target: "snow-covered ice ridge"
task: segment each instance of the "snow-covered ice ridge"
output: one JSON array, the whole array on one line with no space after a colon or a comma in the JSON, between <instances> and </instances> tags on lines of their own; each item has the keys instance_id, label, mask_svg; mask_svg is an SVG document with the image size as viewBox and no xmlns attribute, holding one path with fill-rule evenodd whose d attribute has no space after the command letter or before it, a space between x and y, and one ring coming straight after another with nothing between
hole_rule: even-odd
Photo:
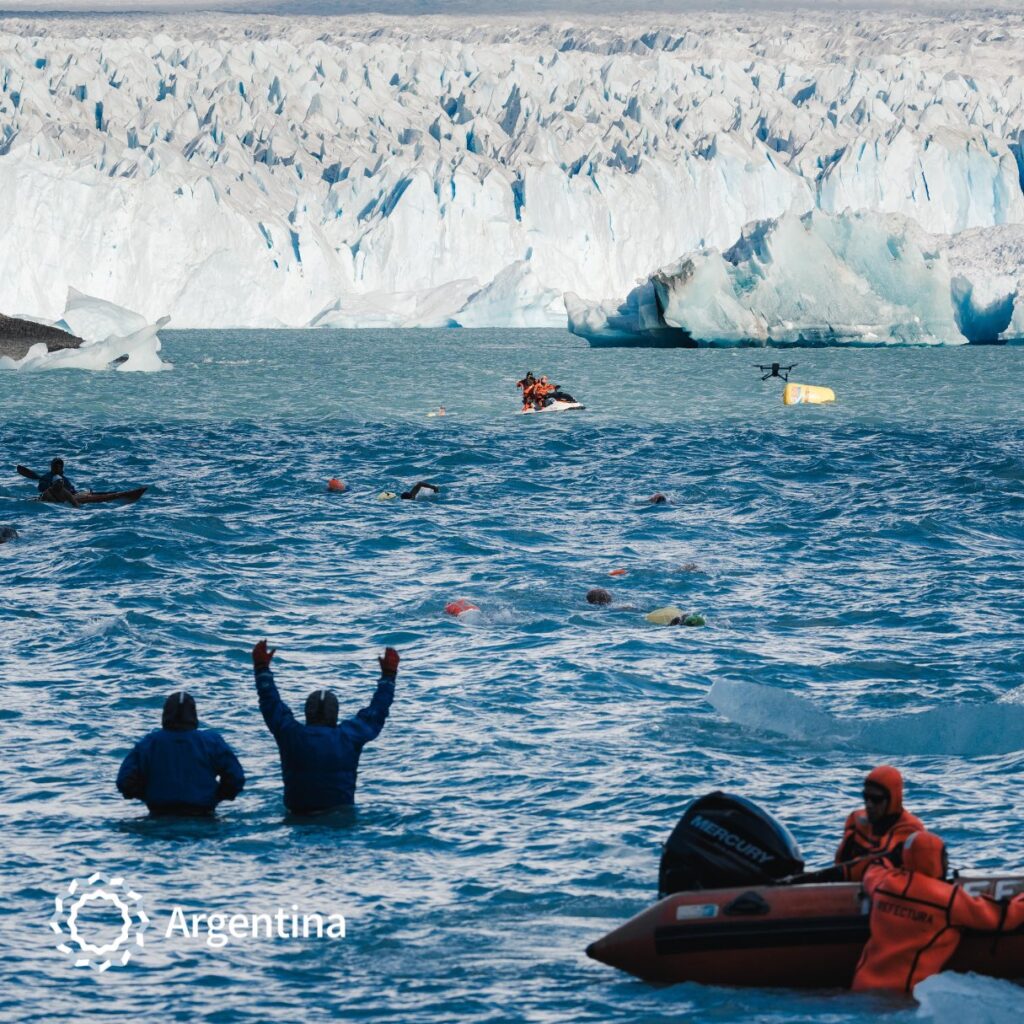
<instances>
[{"instance_id":1,"label":"snow-covered ice ridge","mask_svg":"<svg viewBox=\"0 0 1024 1024\"><path fill-rule=\"evenodd\" d=\"M149 322L169 311L173 326L565 325L564 292L585 306L625 295L640 281L700 249L727 250L747 224L815 210L896 213L943 238L954 265L966 236L967 283L987 301L1021 276L1024 214L1024 15L1008 11L949 14L693 12L622 19L365 19L245 17L9 18L0 22L0 309L57 319L69 287L137 311ZM1000 282L986 280L991 247L1000 249Z\"/></svg>"}]
</instances>

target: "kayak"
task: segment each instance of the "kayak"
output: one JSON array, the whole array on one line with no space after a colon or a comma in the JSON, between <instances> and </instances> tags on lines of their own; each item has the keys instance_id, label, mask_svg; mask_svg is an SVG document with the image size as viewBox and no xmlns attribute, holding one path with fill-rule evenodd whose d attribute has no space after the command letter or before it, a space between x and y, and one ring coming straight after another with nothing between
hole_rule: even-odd
<instances>
[{"instance_id":1,"label":"kayak","mask_svg":"<svg viewBox=\"0 0 1024 1024\"><path fill-rule=\"evenodd\" d=\"M586 951L590 957L651 983L695 982L709 985L809 988L849 987L869 930L869 903L858 882L809 885L738 887L680 892L669 895L589 946ZM1011 979L1024 977L1024 928L1004 935L966 932L946 969ZM1000 900L1024 891L1024 875L977 876L964 874L956 880L972 895L988 894Z\"/></svg>"},{"instance_id":2,"label":"kayak","mask_svg":"<svg viewBox=\"0 0 1024 1024\"><path fill-rule=\"evenodd\" d=\"M554 401L540 409L530 408L521 410L521 414L543 413L567 411L572 410L581 410L586 409L584 405L578 402Z\"/></svg>"},{"instance_id":3,"label":"kayak","mask_svg":"<svg viewBox=\"0 0 1024 1024\"><path fill-rule=\"evenodd\" d=\"M113 502L125 504L133 503L139 500L148 488L144 486L130 490L115 492L85 492L76 494L79 504L95 504ZM72 504L69 502L50 502L55 503ZM38 500L49 501L42 497Z\"/></svg>"}]
</instances>

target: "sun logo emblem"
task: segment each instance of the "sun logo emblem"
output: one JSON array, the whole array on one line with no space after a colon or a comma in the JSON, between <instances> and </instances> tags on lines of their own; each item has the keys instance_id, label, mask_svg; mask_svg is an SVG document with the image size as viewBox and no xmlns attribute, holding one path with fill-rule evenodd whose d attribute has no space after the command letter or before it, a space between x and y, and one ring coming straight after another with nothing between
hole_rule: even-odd
<instances>
[{"instance_id":1,"label":"sun logo emblem","mask_svg":"<svg viewBox=\"0 0 1024 1024\"><path fill-rule=\"evenodd\" d=\"M66 894L55 897L55 911L49 926L60 937L56 948L66 955L75 956L75 967L92 967L102 973L112 966L123 966L129 962L135 947L141 949L144 945L144 932L149 920L143 909L141 897L125 885L123 878L118 877L107 880L97 871L83 883L74 878L68 886Z\"/></svg>"}]
</instances>

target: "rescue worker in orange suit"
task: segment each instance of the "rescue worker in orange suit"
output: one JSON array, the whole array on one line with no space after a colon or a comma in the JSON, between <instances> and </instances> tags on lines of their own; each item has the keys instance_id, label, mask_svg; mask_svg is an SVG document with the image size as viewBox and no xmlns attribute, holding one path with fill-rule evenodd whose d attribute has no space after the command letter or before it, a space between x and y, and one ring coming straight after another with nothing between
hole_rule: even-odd
<instances>
[{"instance_id":1,"label":"rescue worker in orange suit","mask_svg":"<svg viewBox=\"0 0 1024 1024\"><path fill-rule=\"evenodd\" d=\"M962 929L996 932L1011 931L1024 924L1024 893L1007 902L998 902L988 897L968 895L961 886L944 881L949 864L942 838L923 830L912 833L902 845L902 867L891 867L879 861L868 867L863 880L864 891L871 899L870 934L857 967L852 986L855 991L894 990L910 993L919 982L942 970L958 946Z\"/></svg>"},{"instance_id":2,"label":"rescue worker in orange suit","mask_svg":"<svg viewBox=\"0 0 1024 1024\"><path fill-rule=\"evenodd\" d=\"M904 841L911 835L924 829L923 822L903 808L903 777L897 769L888 765L882 765L871 771L866 778L863 791L864 809L851 812L847 819L842 840L836 854L835 863L840 872L839 881L859 881L871 865L882 859L899 868Z\"/></svg>"},{"instance_id":3,"label":"rescue worker in orange suit","mask_svg":"<svg viewBox=\"0 0 1024 1024\"><path fill-rule=\"evenodd\" d=\"M531 370L524 377L517 382L516 387L523 391L523 411L529 410L533 405L533 391L537 382Z\"/></svg>"},{"instance_id":4,"label":"rescue worker in orange suit","mask_svg":"<svg viewBox=\"0 0 1024 1024\"><path fill-rule=\"evenodd\" d=\"M863 791L864 808L851 812L846 821L843 837L836 854L834 866L802 874L787 880L790 884L860 881L871 864L881 861L899 867L904 841L911 835L924 829L923 822L903 808L903 780L899 770L884 764L872 770L866 778Z\"/></svg>"},{"instance_id":5,"label":"rescue worker in orange suit","mask_svg":"<svg viewBox=\"0 0 1024 1024\"><path fill-rule=\"evenodd\" d=\"M557 390L557 386L549 383L547 376L541 376L540 380L534 385L532 392L532 396L535 409L539 410L543 408L548 395L549 395Z\"/></svg>"}]
</instances>

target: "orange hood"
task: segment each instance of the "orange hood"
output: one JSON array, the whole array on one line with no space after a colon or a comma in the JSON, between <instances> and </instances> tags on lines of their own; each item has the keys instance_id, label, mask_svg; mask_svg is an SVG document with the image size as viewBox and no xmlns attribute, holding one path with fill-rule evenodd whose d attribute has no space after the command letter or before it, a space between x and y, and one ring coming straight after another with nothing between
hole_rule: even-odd
<instances>
[{"instance_id":1,"label":"orange hood","mask_svg":"<svg viewBox=\"0 0 1024 1024\"><path fill-rule=\"evenodd\" d=\"M933 878L943 878L945 873L943 862L944 841L938 836L925 830L910 835L904 843L902 865L905 870L918 872Z\"/></svg>"},{"instance_id":2,"label":"orange hood","mask_svg":"<svg viewBox=\"0 0 1024 1024\"><path fill-rule=\"evenodd\" d=\"M898 769L888 765L882 765L872 770L866 778L866 782L882 787L889 795L888 815L897 815L903 812L903 781L902 776Z\"/></svg>"}]
</instances>

